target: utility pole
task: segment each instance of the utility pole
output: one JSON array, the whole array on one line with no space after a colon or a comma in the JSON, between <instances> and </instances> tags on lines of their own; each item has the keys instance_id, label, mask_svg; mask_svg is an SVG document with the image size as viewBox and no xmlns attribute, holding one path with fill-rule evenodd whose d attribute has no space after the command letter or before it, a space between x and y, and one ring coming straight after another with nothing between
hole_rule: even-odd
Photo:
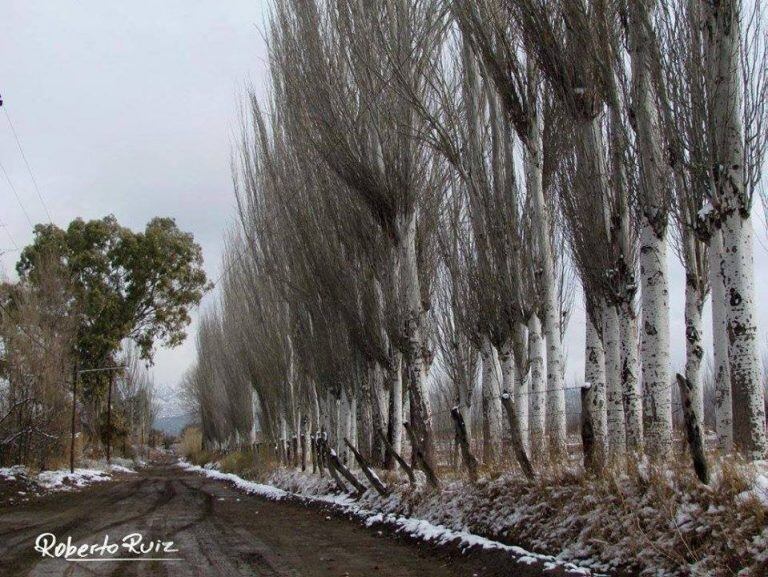
<instances>
[{"instance_id":1,"label":"utility pole","mask_svg":"<svg viewBox=\"0 0 768 577\"><path fill-rule=\"evenodd\" d=\"M112 391L114 378L114 374L115 373L111 372L109 378L108 398L107 417L106 447L107 463L111 463L111 413L112 395Z\"/></svg>"},{"instance_id":2,"label":"utility pole","mask_svg":"<svg viewBox=\"0 0 768 577\"><path fill-rule=\"evenodd\" d=\"M70 472L74 474L74 461L75 439L76 408L77 386L78 372L77 363L74 364L72 376L72 397L73 395L72 403L71 426L70 460Z\"/></svg>"},{"instance_id":3,"label":"utility pole","mask_svg":"<svg viewBox=\"0 0 768 577\"><path fill-rule=\"evenodd\" d=\"M80 374L95 372L121 370L125 368L125 365L89 369L77 370L77 364L74 365L72 378L73 382L72 390L73 398L72 405L71 428L70 461L70 470L72 474L74 471L75 434L77 382ZM110 375L108 398L107 437L107 461L111 463L111 400L113 379L113 375Z\"/></svg>"}]
</instances>

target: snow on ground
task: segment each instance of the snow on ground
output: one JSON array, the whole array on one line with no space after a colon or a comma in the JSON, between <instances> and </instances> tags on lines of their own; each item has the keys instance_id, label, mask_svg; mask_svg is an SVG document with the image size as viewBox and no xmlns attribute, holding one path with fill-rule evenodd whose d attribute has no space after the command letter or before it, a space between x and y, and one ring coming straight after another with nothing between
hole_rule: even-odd
<instances>
[{"instance_id":1,"label":"snow on ground","mask_svg":"<svg viewBox=\"0 0 768 577\"><path fill-rule=\"evenodd\" d=\"M19 465L15 465L11 467L0 468L0 480L11 481L17 481L21 477L26 477L26 467Z\"/></svg>"},{"instance_id":2,"label":"snow on ground","mask_svg":"<svg viewBox=\"0 0 768 577\"><path fill-rule=\"evenodd\" d=\"M76 468L73 474L68 470L43 471L37 475L37 482L44 488L51 491L68 491L77 488L82 488L94 483L106 481L111 479L110 474L105 471L93 469L86 469Z\"/></svg>"},{"instance_id":3,"label":"snow on ground","mask_svg":"<svg viewBox=\"0 0 768 577\"><path fill-rule=\"evenodd\" d=\"M258 483L221 471L217 463L199 467L183 464L187 469L232 482L246 491L277 499L287 496L328 504L354 515L367 524L381 523L410 535L438 543L457 542L461 546L502 548L526 561L568 564L604 573L616 572L657 577L700 576L765 577L768 571L768 462L751 465L729 462L713 465L713 481L709 487L698 483L685 462L670 469L656 469L642 462L631 472L610 473L599 479L586 478L578 471L543 472L535 485L512 473L480 480L475 486L463 480L446 480L440 492L431 490L423 481L413 488L402 479L384 471L381 476L391 489L389 497L381 497L371 489L357 499L338 492L331 478L278 467ZM552 554L540 555L529 551Z\"/></svg>"},{"instance_id":4,"label":"snow on ground","mask_svg":"<svg viewBox=\"0 0 768 577\"><path fill-rule=\"evenodd\" d=\"M296 493L283 490L274 486L246 480L234 474L220 472L214 464L206 464L203 468L181 460L178 465L186 471L201 473L210 478L231 482L238 488L250 494L255 494L273 500L293 498L332 506L343 513L355 516L368 527L381 524L420 540L439 545L457 544L463 551L475 547L506 551L520 562L530 564L540 562L544 564L545 568L563 567L574 575L594 575L589 569L559 560L552 556L533 553L519 547L507 545L472 533L466 530L454 530L442 525L432 523L426 520L389 513L378 512L363 506L348 495L323 494L309 495L302 492ZM302 478L309 480L307 476L301 475Z\"/></svg>"},{"instance_id":5,"label":"snow on ground","mask_svg":"<svg viewBox=\"0 0 768 577\"><path fill-rule=\"evenodd\" d=\"M18 465L0 469L0 502L5 501L11 503L19 501L27 501L32 498L46 493L77 490L96 483L108 481L115 475L135 474L135 467L144 465L140 462L135 463L127 459L115 458L110 465L103 460L97 461L85 460L83 468L76 468L73 474L69 469L50 470L42 471L37 473L31 472L24 466Z\"/></svg>"}]
</instances>

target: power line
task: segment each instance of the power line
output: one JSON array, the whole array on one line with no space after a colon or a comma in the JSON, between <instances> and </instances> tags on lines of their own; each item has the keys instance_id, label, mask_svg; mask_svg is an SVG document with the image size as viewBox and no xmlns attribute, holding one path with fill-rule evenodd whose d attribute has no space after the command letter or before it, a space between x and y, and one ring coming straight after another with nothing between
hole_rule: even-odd
<instances>
[{"instance_id":1,"label":"power line","mask_svg":"<svg viewBox=\"0 0 768 577\"><path fill-rule=\"evenodd\" d=\"M0 161L0 167L21 209L30 227L34 229L34 225L31 220L23 204L19 195L8 174L5 168Z\"/></svg>"},{"instance_id":2,"label":"power line","mask_svg":"<svg viewBox=\"0 0 768 577\"><path fill-rule=\"evenodd\" d=\"M0 227L4 228L5 231L14 248L14 250L19 250L18 244L17 244L8 227L6 223L0 223Z\"/></svg>"},{"instance_id":3,"label":"power line","mask_svg":"<svg viewBox=\"0 0 768 577\"><path fill-rule=\"evenodd\" d=\"M19 150L30 176L39 199L45 211L50 223L54 222L42 194L22 146L19 138L6 107L2 106L7 120L10 127Z\"/></svg>"}]
</instances>

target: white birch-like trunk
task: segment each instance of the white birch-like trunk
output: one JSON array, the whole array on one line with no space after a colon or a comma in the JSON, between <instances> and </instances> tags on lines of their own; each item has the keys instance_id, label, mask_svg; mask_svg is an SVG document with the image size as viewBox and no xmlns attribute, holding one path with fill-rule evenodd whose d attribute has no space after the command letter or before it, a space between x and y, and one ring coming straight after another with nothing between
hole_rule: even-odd
<instances>
[{"instance_id":1,"label":"white birch-like trunk","mask_svg":"<svg viewBox=\"0 0 768 577\"><path fill-rule=\"evenodd\" d=\"M283 465L288 465L287 460L287 434L288 436L286 417L281 413L279 419L280 432L279 433L279 456L280 460Z\"/></svg>"},{"instance_id":2,"label":"white birch-like trunk","mask_svg":"<svg viewBox=\"0 0 768 577\"><path fill-rule=\"evenodd\" d=\"M403 421L403 393L402 370L402 354L398 352L393 355L393 367L390 372L389 376L390 380L389 427L390 441L394 449L397 453L402 455Z\"/></svg>"},{"instance_id":3,"label":"white birch-like trunk","mask_svg":"<svg viewBox=\"0 0 768 577\"><path fill-rule=\"evenodd\" d=\"M525 449L528 450L529 442L528 409L529 401L527 392L525 375L518 374L515 364L512 338L509 338L502 347L499 353L499 358L502 374L502 392L508 393L514 400L515 404L514 409L520 428L521 440Z\"/></svg>"},{"instance_id":4,"label":"white birch-like trunk","mask_svg":"<svg viewBox=\"0 0 768 577\"><path fill-rule=\"evenodd\" d=\"M496 363L495 348L487 335L483 335L481 342L482 370L482 407L484 420L483 425L483 460L486 465L498 462L501 454L502 416L499 376Z\"/></svg>"},{"instance_id":5,"label":"white birch-like trunk","mask_svg":"<svg viewBox=\"0 0 768 577\"><path fill-rule=\"evenodd\" d=\"M582 407L582 411L588 411L591 416L590 420L593 428L595 459L598 463L604 463L607 446L607 413L605 357L603 344L591 318L587 314L586 325L585 348L585 381L590 385L586 395L586 406Z\"/></svg>"},{"instance_id":6,"label":"white birch-like trunk","mask_svg":"<svg viewBox=\"0 0 768 577\"><path fill-rule=\"evenodd\" d=\"M732 396L728 358L728 345L726 305L722 271L722 261L723 249L721 231L716 229L711 236L708 254L709 266L709 276L711 291L712 328L713 338L713 372L715 391L715 420L719 449L724 453L731 453L734 447L733 432Z\"/></svg>"},{"instance_id":7,"label":"white birch-like trunk","mask_svg":"<svg viewBox=\"0 0 768 577\"><path fill-rule=\"evenodd\" d=\"M534 312L528 320L528 337L530 372L530 415L529 419L531 455L534 461L539 461L545 456L547 447L545 431L546 415L546 383L544 371L543 342L539 317Z\"/></svg>"},{"instance_id":8,"label":"white birch-like trunk","mask_svg":"<svg viewBox=\"0 0 768 577\"><path fill-rule=\"evenodd\" d=\"M344 413L344 409L341 396L334 399L334 415L332 445L338 456L341 455L341 444L342 446L341 438L343 431Z\"/></svg>"},{"instance_id":9,"label":"white birch-like trunk","mask_svg":"<svg viewBox=\"0 0 768 577\"><path fill-rule=\"evenodd\" d=\"M302 463L301 464L303 470L308 470L311 466L311 419L310 415L305 415L303 422L303 436L304 450L301 454Z\"/></svg>"},{"instance_id":10,"label":"white birch-like trunk","mask_svg":"<svg viewBox=\"0 0 768 577\"><path fill-rule=\"evenodd\" d=\"M372 429L374 421L375 401L372 389L375 385L376 375L376 368L375 363L369 362L367 368L365 378L362 380L358 389L357 408L357 417L356 421L358 434L356 447L360 453L364 455L367 459L372 460L373 454L373 444Z\"/></svg>"},{"instance_id":11,"label":"white birch-like trunk","mask_svg":"<svg viewBox=\"0 0 768 577\"><path fill-rule=\"evenodd\" d=\"M708 44L711 61L708 66L712 73L714 179L724 218L722 226L723 254L723 278L725 291L730 377L731 381L734 437L738 447L748 459L764 459L767 449L764 390L761 374L754 288L753 238L751 219L751 201L745 188L744 175L744 132L742 124L743 102L741 70L741 0L722 0L711 5L706 28L712 36Z\"/></svg>"},{"instance_id":12,"label":"white birch-like trunk","mask_svg":"<svg viewBox=\"0 0 768 577\"><path fill-rule=\"evenodd\" d=\"M624 411L621 371L620 327L618 311L615 305L606 304L603 313L603 337L605 360L607 412L607 453L610 460L614 461L624 456L626 445Z\"/></svg>"},{"instance_id":13,"label":"white birch-like trunk","mask_svg":"<svg viewBox=\"0 0 768 577\"><path fill-rule=\"evenodd\" d=\"M634 312L629 304L625 304L619 310L620 333L621 370L626 441L626 450L633 452L641 452L643 447L643 410L642 401L639 391L637 348L637 322Z\"/></svg>"},{"instance_id":14,"label":"white birch-like trunk","mask_svg":"<svg viewBox=\"0 0 768 577\"><path fill-rule=\"evenodd\" d=\"M642 323L640 334L644 420L648 456L666 460L671 449L672 429L669 334L669 310L666 233L670 183L662 146L659 112L651 67L656 65L652 53L653 16L656 10L656 0L644 0L629 3L629 23L628 30L632 68L632 107L640 164L640 201L641 209L639 261L640 265ZM628 450L642 450L642 430L639 437L634 427L634 413L626 414Z\"/></svg>"},{"instance_id":15,"label":"white birch-like trunk","mask_svg":"<svg viewBox=\"0 0 768 577\"><path fill-rule=\"evenodd\" d=\"M555 267L552 253L548 209L544 198L543 179L542 124L540 115L537 110L529 132L525 160L527 192L532 199L534 222L542 268L541 283L543 298L541 318L546 346L546 376L547 388L546 425L550 454L555 457L563 457L566 453L566 426L565 393L563 383L563 368L562 337L560 327L560 313L555 282Z\"/></svg>"},{"instance_id":16,"label":"white birch-like trunk","mask_svg":"<svg viewBox=\"0 0 768 577\"><path fill-rule=\"evenodd\" d=\"M704 431L704 399L701 375L701 364L704 352L702 338L702 332L703 322L702 318L703 300L695 282L686 280L685 303L686 356L686 379L690 382L692 387L690 393L693 411Z\"/></svg>"},{"instance_id":17,"label":"white birch-like trunk","mask_svg":"<svg viewBox=\"0 0 768 577\"><path fill-rule=\"evenodd\" d=\"M434 435L432 424L429 398L426 386L426 371L422 348L422 320L423 312L416 249L416 213L404 216L399 226L401 249L400 263L401 269L401 280L404 284L404 298L407 306L406 335L408 343L408 355L407 364L409 380L408 386L410 414L409 418L416 437L422 445L423 456L431 469L436 471L435 460Z\"/></svg>"},{"instance_id":18,"label":"white birch-like trunk","mask_svg":"<svg viewBox=\"0 0 768 577\"><path fill-rule=\"evenodd\" d=\"M764 390L761 374L754 294L753 247L751 219L743 217L735 210L723 223L724 265L724 285L726 297L727 330L729 339L729 363L732 395L733 433L737 445L745 456L753 460L763 459L768 449L765 426L766 422Z\"/></svg>"},{"instance_id":19,"label":"white birch-like trunk","mask_svg":"<svg viewBox=\"0 0 768 577\"><path fill-rule=\"evenodd\" d=\"M378 431L387 435L387 430L389 414L389 390L384 385L385 374L384 369L379 363L374 363L374 379L372 385L371 397L372 407L372 453L372 459L375 466L382 466L385 460L385 447L377 432Z\"/></svg>"},{"instance_id":20,"label":"white birch-like trunk","mask_svg":"<svg viewBox=\"0 0 768 577\"><path fill-rule=\"evenodd\" d=\"M358 432L357 425L358 421L357 414L357 395L352 395L350 399L348 422L348 430L347 437L352 444L356 446L358 445ZM345 455L347 462L350 466L354 466L356 463L354 456L349 448L347 446L344 442L344 447L346 452Z\"/></svg>"}]
</instances>

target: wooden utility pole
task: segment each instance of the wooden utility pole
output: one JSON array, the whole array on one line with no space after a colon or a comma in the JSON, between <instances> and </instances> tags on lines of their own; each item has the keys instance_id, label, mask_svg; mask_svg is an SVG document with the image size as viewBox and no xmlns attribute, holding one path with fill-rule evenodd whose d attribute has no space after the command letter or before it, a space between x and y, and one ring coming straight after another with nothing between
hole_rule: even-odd
<instances>
[{"instance_id":1,"label":"wooden utility pole","mask_svg":"<svg viewBox=\"0 0 768 577\"><path fill-rule=\"evenodd\" d=\"M111 463L111 415L112 393L114 377L114 373L110 372L109 380L108 395L107 420L106 443L106 451L107 463Z\"/></svg>"},{"instance_id":2,"label":"wooden utility pole","mask_svg":"<svg viewBox=\"0 0 768 577\"><path fill-rule=\"evenodd\" d=\"M71 473L74 473L74 459L75 437L76 405L77 381L80 374L84 373L119 370L126 368L123 365L111 367L78 370L77 364L74 365L72 378L73 382L72 390L73 398L71 424L70 466ZM113 372L110 377L108 396L107 436L107 461L110 462L111 458L111 452L110 448L111 438L111 396L112 392Z\"/></svg>"},{"instance_id":3,"label":"wooden utility pole","mask_svg":"<svg viewBox=\"0 0 768 577\"><path fill-rule=\"evenodd\" d=\"M78 374L77 363L74 364L72 376L72 398L71 431L70 456L70 472L74 474L74 462L75 440L76 407L77 385Z\"/></svg>"}]
</instances>

